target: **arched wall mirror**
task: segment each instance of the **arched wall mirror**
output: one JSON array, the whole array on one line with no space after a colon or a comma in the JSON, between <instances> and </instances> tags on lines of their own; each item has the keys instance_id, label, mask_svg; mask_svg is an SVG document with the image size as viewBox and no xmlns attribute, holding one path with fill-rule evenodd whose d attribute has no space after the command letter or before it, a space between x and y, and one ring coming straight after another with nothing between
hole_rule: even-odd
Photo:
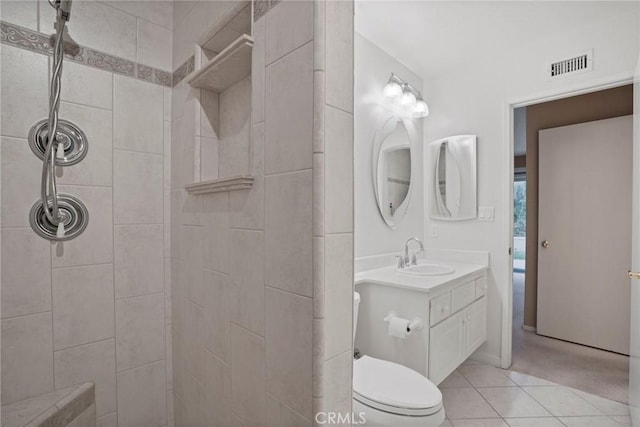
<instances>
[{"instance_id":1,"label":"arched wall mirror","mask_svg":"<svg viewBox=\"0 0 640 427\"><path fill-rule=\"evenodd\" d=\"M393 117L386 121L376 133L373 145L373 172L374 190L379 211L386 224L391 228L395 228L398 223L406 214L410 200L413 174L412 169L413 162L411 149L412 145L413 124Z\"/></svg>"},{"instance_id":2,"label":"arched wall mirror","mask_svg":"<svg viewBox=\"0 0 640 427\"><path fill-rule=\"evenodd\" d=\"M477 180L476 135L460 135L444 138L430 143L432 187L430 201L430 217L434 219L455 221L475 219L477 215Z\"/></svg>"}]
</instances>

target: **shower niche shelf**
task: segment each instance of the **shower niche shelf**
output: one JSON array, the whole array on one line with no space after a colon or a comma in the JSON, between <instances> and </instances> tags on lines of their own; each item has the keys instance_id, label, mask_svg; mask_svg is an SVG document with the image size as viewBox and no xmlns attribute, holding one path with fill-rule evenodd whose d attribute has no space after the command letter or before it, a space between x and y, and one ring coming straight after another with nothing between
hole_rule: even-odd
<instances>
[{"instance_id":1,"label":"shower niche shelf","mask_svg":"<svg viewBox=\"0 0 640 427\"><path fill-rule=\"evenodd\" d=\"M252 176L246 175L240 175L238 176L214 179L186 185L185 188L189 194L196 195L230 191L251 189L254 179Z\"/></svg>"},{"instance_id":2,"label":"shower niche shelf","mask_svg":"<svg viewBox=\"0 0 640 427\"><path fill-rule=\"evenodd\" d=\"M220 20L201 36L195 46L194 59L194 71L185 77L184 82L193 89L199 104L199 117L195 126L196 145L192 151L184 151L189 155L194 155L193 182L185 182L184 187L189 194L196 195L251 189L253 184L251 156L251 77L253 49L252 2L244 0L239 0L222 16Z\"/></svg>"},{"instance_id":3,"label":"shower niche shelf","mask_svg":"<svg viewBox=\"0 0 640 427\"><path fill-rule=\"evenodd\" d=\"M250 75L251 69L253 38L247 34L243 34L207 62L199 69L190 74L187 78L187 82L190 86L198 88L211 90L215 92L220 93L224 91Z\"/></svg>"}]
</instances>

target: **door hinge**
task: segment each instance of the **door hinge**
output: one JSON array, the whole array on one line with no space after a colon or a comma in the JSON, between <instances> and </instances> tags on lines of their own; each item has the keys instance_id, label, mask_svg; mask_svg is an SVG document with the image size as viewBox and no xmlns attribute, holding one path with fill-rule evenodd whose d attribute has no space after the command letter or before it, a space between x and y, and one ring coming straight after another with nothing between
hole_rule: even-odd
<instances>
[{"instance_id":1,"label":"door hinge","mask_svg":"<svg viewBox=\"0 0 640 427\"><path fill-rule=\"evenodd\" d=\"M512 249L510 246L508 249L508 254L511 255L512 255Z\"/></svg>"}]
</instances>

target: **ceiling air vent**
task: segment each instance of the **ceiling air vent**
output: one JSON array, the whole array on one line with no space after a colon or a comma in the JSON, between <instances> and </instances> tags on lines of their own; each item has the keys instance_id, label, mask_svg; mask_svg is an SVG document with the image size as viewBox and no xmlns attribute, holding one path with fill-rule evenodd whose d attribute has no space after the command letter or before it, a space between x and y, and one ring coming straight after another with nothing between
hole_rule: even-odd
<instances>
[{"instance_id":1,"label":"ceiling air vent","mask_svg":"<svg viewBox=\"0 0 640 427\"><path fill-rule=\"evenodd\" d=\"M593 70L593 51L589 50L580 54L570 56L569 58L551 62L548 69L548 76L552 78L565 75L585 72Z\"/></svg>"}]
</instances>

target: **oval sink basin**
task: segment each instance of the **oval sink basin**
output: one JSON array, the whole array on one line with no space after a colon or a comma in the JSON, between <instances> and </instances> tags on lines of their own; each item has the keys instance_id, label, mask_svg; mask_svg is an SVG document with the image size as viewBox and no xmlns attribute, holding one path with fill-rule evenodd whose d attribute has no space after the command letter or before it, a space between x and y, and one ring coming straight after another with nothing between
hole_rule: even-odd
<instances>
[{"instance_id":1,"label":"oval sink basin","mask_svg":"<svg viewBox=\"0 0 640 427\"><path fill-rule=\"evenodd\" d=\"M404 274L426 276L445 275L450 274L456 272L453 268L449 266L438 264L420 264L402 268L403 269L398 268L397 271Z\"/></svg>"}]
</instances>

